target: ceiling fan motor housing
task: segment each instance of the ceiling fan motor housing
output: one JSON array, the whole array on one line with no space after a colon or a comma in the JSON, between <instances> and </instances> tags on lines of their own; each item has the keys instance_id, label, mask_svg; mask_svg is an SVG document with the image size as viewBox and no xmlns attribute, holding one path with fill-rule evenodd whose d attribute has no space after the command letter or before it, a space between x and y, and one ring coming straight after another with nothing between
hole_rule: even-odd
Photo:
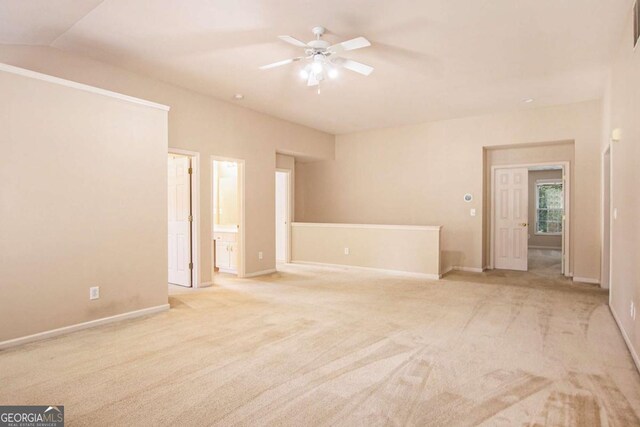
<instances>
[{"instance_id":1,"label":"ceiling fan motor housing","mask_svg":"<svg viewBox=\"0 0 640 427\"><path fill-rule=\"evenodd\" d=\"M307 53L311 55L318 53L324 53L330 45L330 43L321 39L322 35L326 32L325 28L321 26L317 26L312 29L313 34L316 36L316 39L310 41L306 44L311 48Z\"/></svg>"},{"instance_id":2,"label":"ceiling fan motor housing","mask_svg":"<svg viewBox=\"0 0 640 427\"><path fill-rule=\"evenodd\" d=\"M330 45L330 43L324 40L318 39L320 40L313 40L309 42L308 41L308 46L309 46L314 49L327 49Z\"/></svg>"}]
</instances>

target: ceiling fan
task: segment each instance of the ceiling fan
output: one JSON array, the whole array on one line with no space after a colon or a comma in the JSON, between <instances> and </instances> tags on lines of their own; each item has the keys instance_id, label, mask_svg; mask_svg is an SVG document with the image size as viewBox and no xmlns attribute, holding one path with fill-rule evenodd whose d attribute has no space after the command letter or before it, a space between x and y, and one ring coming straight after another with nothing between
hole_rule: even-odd
<instances>
[{"instance_id":1,"label":"ceiling fan","mask_svg":"<svg viewBox=\"0 0 640 427\"><path fill-rule=\"evenodd\" d=\"M332 45L320 38L326 31L325 27L318 26L311 29L316 38L308 43L305 43L291 36L279 36L279 39L300 48L304 48L304 55L297 57L280 61L259 67L262 70L273 68L284 65L303 60L307 62L304 68L299 72L302 79L307 80L307 86L318 86L318 93L320 93L319 85L326 77L333 78L337 77L338 73L338 68L344 68L361 74L367 76L373 72L373 67L353 60L338 56L344 52L371 46L371 44L365 37L359 37L346 41Z\"/></svg>"}]
</instances>

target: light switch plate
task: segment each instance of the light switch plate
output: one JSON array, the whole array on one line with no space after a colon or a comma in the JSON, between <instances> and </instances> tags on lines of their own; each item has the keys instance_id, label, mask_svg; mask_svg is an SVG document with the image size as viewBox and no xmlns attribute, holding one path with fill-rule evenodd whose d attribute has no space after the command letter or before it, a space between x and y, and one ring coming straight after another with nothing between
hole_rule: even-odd
<instances>
[{"instance_id":1,"label":"light switch plate","mask_svg":"<svg viewBox=\"0 0 640 427\"><path fill-rule=\"evenodd\" d=\"M476 215L476 210L477 209L473 208L471 209L470 210L470 216L475 217Z\"/></svg>"},{"instance_id":2,"label":"light switch plate","mask_svg":"<svg viewBox=\"0 0 640 427\"><path fill-rule=\"evenodd\" d=\"M90 300L92 300L99 299L100 295L99 294L99 287L97 286L95 287L90 287L90 296L89 294Z\"/></svg>"},{"instance_id":3,"label":"light switch plate","mask_svg":"<svg viewBox=\"0 0 640 427\"><path fill-rule=\"evenodd\" d=\"M345 255L349 255L350 251L349 252L349 248L344 248L344 253Z\"/></svg>"}]
</instances>

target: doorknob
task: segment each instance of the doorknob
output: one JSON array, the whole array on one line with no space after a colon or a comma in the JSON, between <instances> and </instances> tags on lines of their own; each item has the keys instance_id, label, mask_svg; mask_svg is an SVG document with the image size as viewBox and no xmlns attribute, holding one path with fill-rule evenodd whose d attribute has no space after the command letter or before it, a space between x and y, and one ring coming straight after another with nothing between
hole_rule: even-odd
<instances>
[{"instance_id":1,"label":"doorknob","mask_svg":"<svg viewBox=\"0 0 640 427\"><path fill-rule=\"evenodd\" d=\"M519 225L524 227L528 226L528 223L520 223Z\"/></svg>"}]
</instances>

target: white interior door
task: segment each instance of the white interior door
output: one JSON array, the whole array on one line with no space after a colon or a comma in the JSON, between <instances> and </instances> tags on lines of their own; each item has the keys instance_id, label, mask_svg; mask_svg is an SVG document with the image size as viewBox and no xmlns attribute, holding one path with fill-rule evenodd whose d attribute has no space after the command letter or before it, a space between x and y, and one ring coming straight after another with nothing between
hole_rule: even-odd
<instances>
[{"instance_id":1,"label":"white interior door","mask_svg":"<svg viewBox=\"0 0 640 427\"><path fill-rule=\"evenodd\" d=\"M168 281L173 284L191 287L191 253L190 249L191 241L191 229L189 220L191 213L191 194L189 169L190 165L190 158L169 155L168 164Z\"/></svg>"},{"instance_id":2,"label":"white interior door","mask_svg":"<svg viewBox=\"0 0 640 427\"><path fill-rule=\"evenodd\" d=\"M494 259L495 268L527 271L528 241L528 168L505 168L503 169L495 169L494 186L494 198L495 202L494 211Z\"/></svg>"},{"instance_id":3,"label":"white interior door","mask_svg":"<svg viewBox=\"0 0 640 427\"><path fill-rule=\"evenodd\" d=\"M289 194L289 173L276 171L276 176L276 257L276 261L284 262L288 261L288 250Z\"/></svg>"}]
</instances>

